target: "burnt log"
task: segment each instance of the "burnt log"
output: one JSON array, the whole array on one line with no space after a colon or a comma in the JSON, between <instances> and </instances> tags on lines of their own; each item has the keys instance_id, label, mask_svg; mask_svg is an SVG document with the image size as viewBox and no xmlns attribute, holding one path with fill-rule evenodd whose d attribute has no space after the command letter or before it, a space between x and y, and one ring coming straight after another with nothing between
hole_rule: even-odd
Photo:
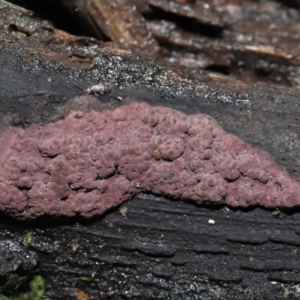
<instances>
[{"instance_id":1,"label":"burnt log","mask_svg":"<svg viewBox=\"0 0 300 300\"><path fill-rule=\"evenodd\" d=\"M102 215L89 220L81 218L41 217L35 222L17 221L2 214L0 226L1 260L0 279L2 292L8 295L13 294L18 287L24 287L35 273L44 277L46 286L46 297L53 299L79 299L84 296L93 299L264 299L297 299L297 286L300 281L298 258L299 244L299 211L297 207L290 210L268 210L257 207L245 209L234 209L224 206L196 205L142 192L126 202ZM244 82L228 76L203 70L198 74L195 70L167 65L163 59L154 59L137 50L129 49L113 43L104 43L92 38L74 36L34 19L29 12L3 2L1 13L0 51L1 63L0 74L1 134L11 127L27 129L37 124L46 124L63 120L71 111L110 110L125 106L129 98L155 106L163 106L188 114L203 113L212 116L227 131L237 136L246 142L268 151L277 163L298 180L300 176L299 161L299 90L295 87L280 86L267 83ZM91 102L74 101L82 92L77 86L85 90L99 84L111 86L111 91L105 94L87 95ZM288 66L292 59L286 58L282 63ZM212 23L213 27L225 25Z\"/></svg>"}]
</instances>

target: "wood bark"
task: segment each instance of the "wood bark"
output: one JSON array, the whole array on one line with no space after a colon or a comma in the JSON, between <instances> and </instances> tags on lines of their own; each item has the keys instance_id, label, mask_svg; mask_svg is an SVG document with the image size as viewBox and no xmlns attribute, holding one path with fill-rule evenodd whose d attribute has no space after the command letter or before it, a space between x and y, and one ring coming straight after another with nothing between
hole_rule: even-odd
<instances>
[{"instance_id":1,"label":"wood bark","mask_svg":"<svg viewBox=\"0 0 300 300\"><path fill-rule=\"evenodd\" d=\"M300 281L299 248L299 208L288 211L271 211L258 208L244 210L221 207L198 206L148 194L141 194L103 216L92 220L76 219L41 219L35 223L17 222L2 215L0 225L0 283L2 292L8 295L14 293L17 288L24 287L34 274L42 274L46 283L46 297L50 299L259 299L299 299L297 287ZM2 132L8 125L27 127L35 123L46 123L63 118L68 110L68 100L82 92L74 84L85 88L100 82L110 82L113 87L110 94L96 96L104 106L123 105L118 99L129 97L155 105L164 105L190 114L199 112L211 115L228 131L237 135L245 141L263 148L272 154L276 161L296 177L300 178L299 107L299 91L295 78L289 79L291 74L295 74L299 65L299 54L295 49L285 52L255 45L251 48L239 43L227 50L229 40L223 39L223 49L215 46L214 53L221 53L223 66L237 77L202 69L171 65L164 55L153 58L142 51L124 47L118 43L104 42L91 38L72 35L57 29L48 23L38 21L26 10L1 2L0 51L0 127ZM164 54L177 40L162 35L161 24L156 24L146 17L155 13L153 9L166 10L178 17L181 13L165 6L163 1L150 1L140 10L154 29L152 33L161 46L167 44ZM278 65L267 70L281 73L282 80L274 84L274 73L264 78L263 82L252 82L258 66L250 62L260 60ZM220 29L229 24L227 19L215 24L215 14L208 18L194 16L183 16ZM181 47L173 57L187 57L191 50L194 54L199 41L193 36L193 45L188 47L181 36ZM209 53L209 46L202 46L206 61L215 61L210 67L218 65L216 55ZM240 70L236 71L240 56L244 62L244 77L237 80ZM267 2L276 15L283 9L277 2ZM172 32L187 34L188 28L178 30L173 26ZM228 63L228 55L233 55L233 61ZM175 20L168 17L168 26ZM245 59L249 53L253 55L251 59Z\"/></svg>"}]
</instances>

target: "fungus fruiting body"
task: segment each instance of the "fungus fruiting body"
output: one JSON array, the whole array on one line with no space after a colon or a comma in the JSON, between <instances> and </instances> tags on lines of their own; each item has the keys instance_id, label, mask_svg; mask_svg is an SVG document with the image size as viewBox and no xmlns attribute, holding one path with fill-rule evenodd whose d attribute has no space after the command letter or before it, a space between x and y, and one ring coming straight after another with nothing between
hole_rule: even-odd
<instances>
[{"instance_id":1,"label":"fungus fruiting body","mask_svg":"<svg viewBox=\"0 0 300 300\"><path fill-rule=\"evenodd\" d=\"M198 203L213 203L239 207L258 205L266 207L291 207L300 204L300 184L278 165L266 151L247 144L237 137L224 131L212 117L203 114L187 115L169 108L151 106L145 103L132 102L114 110L107 110L102 112L92 111L80 114L72 112L63 120L46 124L33 125L26 129L11 127L1 134L0 139L0 210L15 217L32 219L44 215L69 216L80 215L88 218L102 213L141 192L150 192L178 199L189 200Z\"/></svg>"}]
</instances>

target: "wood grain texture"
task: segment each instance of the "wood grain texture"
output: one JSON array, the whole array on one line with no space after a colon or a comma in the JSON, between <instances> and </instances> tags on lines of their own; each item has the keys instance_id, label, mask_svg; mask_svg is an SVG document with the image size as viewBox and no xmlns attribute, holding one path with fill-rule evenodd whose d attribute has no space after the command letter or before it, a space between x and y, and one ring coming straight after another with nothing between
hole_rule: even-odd
<instances>
[{"instance_id":1,"label":"wood grain texture","mask_svg":"<svg viewBox=\"0 0 300 300\"><path fill-rule=\"evenodd\" d=\"M79 290L89 294L92 299L281 299L288 295L289 299L299 299L299 213L297 209L283 212L263 210L258 208L250 210L232 210L225 207L203 207L146 194L139 195L101 217L87 222L81 219L42 219L37 223L17 223L1 215L0 248L1 265L0 278L1 289L8 294L27 281L35 274L42 274L46 283L46 296L51 299L76 299ZM91 96L105 108L121 106L126 96L145 101L152 105L161 105L189 113L205 113L214 117L226 130L235 134L247 142L263 148L272 154L276 161L296 177L300 178L299 119L299 90L288 80L275 85L267 79L257 85L247 79L253 76L236 78L222 74L170 66L111 43L104 44L94 39L74 36L38 21L25 11L17 11L4 7L1 11L0 80L1 130L10 125L26 128L32 124L49 122L61 119L75 106L67 100L81 93L74 84L86 88L107 80L113 84L112 92L106 95ZM271 62L270 57L254 49L257 56ZM296 64L296 60L282 60L282 64L288 69L290 63ZM255 69L246 65L246 74L252 74ZM35 238L29 243L25 242L30 236ZM288 70L296 70L295 64Z\"/></svg>"}]
</instances>

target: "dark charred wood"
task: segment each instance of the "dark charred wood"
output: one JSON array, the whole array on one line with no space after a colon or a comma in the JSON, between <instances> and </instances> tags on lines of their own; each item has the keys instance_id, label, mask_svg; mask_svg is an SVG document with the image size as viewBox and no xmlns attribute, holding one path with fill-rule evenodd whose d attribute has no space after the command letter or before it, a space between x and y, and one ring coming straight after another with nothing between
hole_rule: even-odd
<instances>
[{"instance_id":1,"label":"dark charred wood","mask_svg":"<svg viewBox=\"0 0 300 300\"><path fill-rule=\"evenodd\" d=\"M50 299L78 299L78 291L83 291L93 299L281 299L288 295L290 299L299 299L299 208L288 211L271 211L258 208L243 210L220 207L199 206L147 194L141 194L103 216L91 220L75 219L41 219L34 223L18 222L2 215L0 225L0 284L2 293L13 294L16 288L24 286L34 274L42 274L46 283L46 296ZM105 109L124 104L117 97L124 99L128 96L155 105L164 105L190 114L198 112L212 115L224 128L245 140L270 152L276 161L296 177L300 178L299 109L300 92L294 85L286 81L279 86L268 83L254 83L197 68L175 67L163 57L153 58L113 43L104 43L92 38L79 37L56 29L50 24L36 20L30 12L1 3L0 24L0 79L1 131L11 125L25 128L35 123L45 123L61 119L73 108L68 100L82 92L75 85L85 88L99 83L108 82L112 84L111 93L104 95L97 95L97 99ZM298 54L289 52L268 51L264 48L243 48L238 45L243 57L254 51L257 58L271 63L276 61L287 69L297 67ZM220 50L222 65L232 69L232 63L225 58L236 50ZM244 67L247 73L252 68L249 64ZM33 238L28 244L28 234Z\"/></svg>"}]
</instances>

